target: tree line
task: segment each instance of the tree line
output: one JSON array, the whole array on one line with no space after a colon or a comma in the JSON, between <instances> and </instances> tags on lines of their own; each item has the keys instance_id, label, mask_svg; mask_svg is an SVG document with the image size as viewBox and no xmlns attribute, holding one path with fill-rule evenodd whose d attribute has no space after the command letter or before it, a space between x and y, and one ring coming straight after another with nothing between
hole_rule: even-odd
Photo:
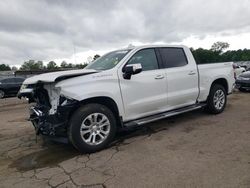
<instances>
[{"instance_id":1,"label":"tree line","mask_svg":"<svg viewBox=\"0 0 250 188\"><path fill-rule=\"evenodd\" d=\"M212 45L210 49L206 49L200 48L197 49L191 48L191 52L192 52L197 63L197 64L208 63L218 62L241 61L250 61L250 49L229 50L225 50L228 49L230 45L226 42L217 42ZM20 70L53 70L69 68L80 69L84 68L87 64L88 63L75 64L64 61L59 66L53 61L51 61L45 66L42 61L29 60L29 61L24 62L20 68ZM9 65L1 64L0 65L0 71L11 70L15 70L18 68L14 67L10 67ZM100 57L100 55L96 54L93 59L94 60Z\"/></svg>"},{"instance_id":2,"label":"tree line","mask_svg":"<svg viewBox=\"0 0 250 188\"><path fill-rule=\"evenodd\" d=\"M222 62L227 62L234 61L232 62L241 61L250 61L250 49L229 50L225 51L229 46L229 44L225 42L217 42L213 44L210 49L205 49L201 48L195 49L191 48L191 50L198 65L199 64L205 63Z\"/></svg>"},{"instance_id":3,"label":"tree line","mask_svg":"<svg viewBox=\"0 0 250 188\"><path fill-rule=\"evenodd\" d=\"M44 64L42 61L29 60L29 61L24 62L21 66L19 70L55 70L68 68L69 69L73 68L75 69L79 69L84 68L87 64L88 63L84 63L78 64L68 63L65 61L62 62L59 67L54 61L52 61L48 62L46 66Z\"/></svg>"},{"instance_id":4,"label":"tree line","mask_svg":"<svg viewBox=\"0 0 250 188\"><path fill-rule=\"evenodd\" d=\"M23 63L19 69L20 70L50 70L67 69L82 69L87 66L87 63L82 63L78 64L68 63L66 61L62 61L60 65L58 66L54 61L50 61L46 64L48 65L44 65L43 61L28 60ZM0 71L7 71L14 70L18 70L15 66L11 67L8 65L4 64L0 64ZM97 54L93 57L93 61L101 56Z\"/></svg>"}]
</instances>

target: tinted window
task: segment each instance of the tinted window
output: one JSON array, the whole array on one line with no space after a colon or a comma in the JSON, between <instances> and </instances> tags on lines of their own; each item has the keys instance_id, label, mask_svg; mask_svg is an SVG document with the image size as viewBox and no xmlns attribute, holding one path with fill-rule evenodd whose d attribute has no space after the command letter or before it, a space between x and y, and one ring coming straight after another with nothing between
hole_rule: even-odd
<instances>
[{"instance_id":1,"label":"tinted window","mask_svg":"<svg viewBox=\"0 0 250 188\"><path fill-rule=\"evenodd\" d=\"M158 64L156 56L155 51L154 49L143 49L145 50L141 50L135 53L132 57L128 62L127 64L139 64L139 62L142 66L142 69L143 71L150 70L158 69Z\"/></svg>"},{"instance_id":2,"label":"tinted window","mask_svg":"<svg viewBox=\"0 0 250 188\"><path fill-rule=\"evenodd\" d=\"M8 84L10 83L13 83L13 79L9 78L5 79L4 79L0 82Z\"/></svg>"},{"instance_id":3,"label":"tinted window","mask_svg":"<svg viewBox=\"0 0 250 188\"><path fill-rule=\"evenodd\" d=\"M14 82L17 83L21 83L25 80L22 78L14 78Z\"/></svg>"},{"instance_id":4,"label":"tinted window","mask_svg":"<svg viewBox=\"0 0 250 188\"><path fill-rule=\"evenodd\" d=\"M21 83L25 80L22 78L8 78L0 80L1 83L9 84L10 83Z\"/></svg>"},{"instance_id":5,"label":"tinted window","mask_svg":"<svg viewBox=\"0 0 250 188\"><path fill-rule=\"evenodd\" d=\"M183 49L179 48L160 48L160 51L163 62L164 67L169 68L174 67L178 67L183 66L187 64L187 60L184 52Z\"/></svg>"}]
</instances>

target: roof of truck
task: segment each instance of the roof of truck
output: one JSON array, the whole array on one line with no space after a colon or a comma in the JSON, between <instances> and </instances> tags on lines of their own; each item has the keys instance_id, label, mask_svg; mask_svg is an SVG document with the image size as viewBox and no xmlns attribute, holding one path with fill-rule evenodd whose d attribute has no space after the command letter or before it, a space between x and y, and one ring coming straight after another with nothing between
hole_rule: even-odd
<instances>
[{"instance_id":1,"label":"roof of truck","mask_svg":"<svg viewBox=\"0 0 250 188\"><path fill-rule=\"evenodd\" d=\"M137 49L146 48L150 48L165 47L170 47L170 48L172 47L179 48L177 47L181 48L188 47L184 45L175 45L161 44L153 44L151 45L146 45L132 46L131 45L126 48L120 49L123 50L128 50Z\"/></svg>"}]
</instances>

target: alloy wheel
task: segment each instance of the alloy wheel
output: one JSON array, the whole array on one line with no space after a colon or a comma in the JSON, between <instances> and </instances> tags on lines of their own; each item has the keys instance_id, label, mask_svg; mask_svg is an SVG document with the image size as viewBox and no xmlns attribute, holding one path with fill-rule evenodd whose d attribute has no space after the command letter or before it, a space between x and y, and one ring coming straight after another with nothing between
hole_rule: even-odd
<instances>
[{"instance_id":1,"label":"alloy wheel","mask_svg":"<svg viewBox=\"0 0 250 188\"><path fill-rule=\"evenodd\" d=\"M81 137L85 143L89 144L90 145L96 145L100 144L105 141L105 140L108 136L110 132L110 122L106 115L105 115L101 113L93 113L89 115L83 120L83 121L80 128Z\"/></svg>"},{"instance_id":2,"label":"alloy wheel","mask_svg":"<svg viewBox=\"0 0 250 188\"><path fill-rule=\"evenodd\" d=\"M223 90L220 89L216 91L213 98L214 105L217 110L221 110L223 107L225 103L225 95L223 91Z\"/></svg>"}]
</instances>

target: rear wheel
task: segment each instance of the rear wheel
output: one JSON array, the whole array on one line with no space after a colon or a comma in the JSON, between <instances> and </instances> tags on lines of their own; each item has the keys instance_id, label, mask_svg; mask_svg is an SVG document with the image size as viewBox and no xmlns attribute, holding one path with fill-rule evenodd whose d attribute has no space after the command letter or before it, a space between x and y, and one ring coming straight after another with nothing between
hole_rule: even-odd
<instances>
[{"instance_id":1,"label":"rear wheel","mask_svg":"<svg viewBox=\"0 0 250 188\"><path fill-rule=\"evenodd\" d=\"M86 152L88 153L95 152L104 148L112 141L115 135L116 131L116 120L111 110L105 106L100 104L88 104L81 107L72 115L68 131L68 135L69 139L73 145L75 147L81 152Z\"/></svg>"},{"instance_id":2,"label":"rear wheel","mask_svg":"<svg viewBox=\"0 0 250 188\"><path fill-rule=\"evenodd\" d=\"M4 98L5 94L3 90L0 90L0 99Z\"/></svg>"},{"instance_id":3,"label":"rear wheel","mask_svg":"<svg viewBox=\"0 0 250 188\"><path fill-rule=\"evenodd\" d=\"M224 108L225 108L227 101L227 94L224 87L223 86L218 84L215 84L211 87L207 102L207 109L210 113L214 114L218 114L222 112L223 112Z\"/></svg>"}]
</instances>

